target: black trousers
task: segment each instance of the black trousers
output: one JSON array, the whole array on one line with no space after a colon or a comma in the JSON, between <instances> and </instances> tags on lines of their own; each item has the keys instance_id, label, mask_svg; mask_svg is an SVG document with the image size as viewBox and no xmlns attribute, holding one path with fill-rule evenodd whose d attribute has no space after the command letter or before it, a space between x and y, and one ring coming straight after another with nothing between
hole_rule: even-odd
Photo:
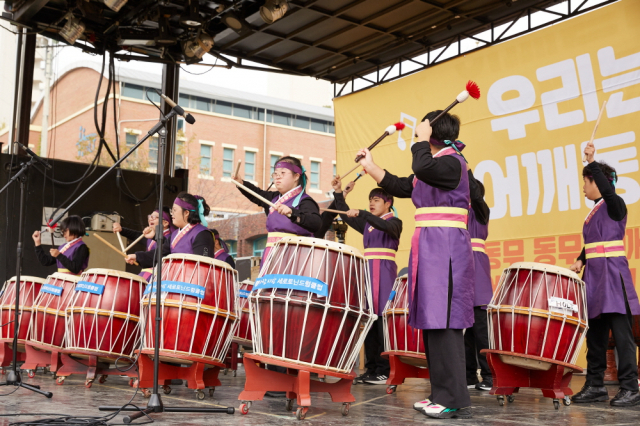
<instances>
[{"instance_id":1,"label":"black trousers","mask_svg":"<svg viewBox=\"0 0 640 426\"><path fill-rule=\"evenodd\" d=\"M366 361L365 366L367 373L378 375L384 375L388 377L390 372L390 365L388 359L383 358L380 354L384 351L384 341L383 322L381 317L377 317L379 318L374 322L365 339L364 345Z\"/></svg>"},{"instance_id":2,"label":"black trousers","mask_svg":"<svg viewBox=\"0 0 640 426\"><path fill-rule=\"evenodd\" d=\"M464 340L462 330L454 329L440 329L438 330L423 330L423 339L430 377L431 391L430 400L447 408L462 408L472 406L466 383L465 370Z\"/></svg>"},{"instance_id":3,"label":"black trousers","mask_svg":"<svg viewBox=\"0 0 640 426\"><path fill-rule=\"evenodd\" d=\"M481 371L482 380L492 380L491 372L485 355L479 352L484 349L489 349L489 340L487 318L486 310L479 307L474 307L474 313L475 321L473 326L465 330L464 337L465 350L466 372L467 379L476 378L478 365L479 364Z\"/></svg>"},{"instance_id":4,"label":"black trousers","mask_svg":"<svg viewBox=\"0 0 640 426\"><path fill-rule=\"evenodd\" d=\"M606 353L608 346L610 329L616 342L616 347L618 355L618 376L620 388L633 391L638 391L638 374L636 360L636 347L632 330L632 317L627 307L627 314L613 313L603 313L597 318L589 319L589 328L586 335L587 351L587 371L586 382L593 386L604 386L604 373L606 369Z\"/></svg>"}]
</instances>

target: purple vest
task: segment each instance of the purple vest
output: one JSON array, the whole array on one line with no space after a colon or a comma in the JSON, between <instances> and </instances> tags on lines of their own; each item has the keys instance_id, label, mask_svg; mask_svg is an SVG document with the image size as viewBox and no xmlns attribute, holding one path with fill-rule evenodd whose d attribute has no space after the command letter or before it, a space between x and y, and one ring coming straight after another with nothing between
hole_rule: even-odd
<instances>
[{"instance_id":1,"label":"purple vest","mask_svg":"<svg viewBox=\"0 0 640 426\"><path fill-rule=\"evenodd\" d=\"M214 255L214 259L222 261L230 264L229 259L232 258L230 254L223 249L219 249Z\"/></svg>"},{"instance_id":2,"label":"purple vest","mask_svg":"<svg viewBox=\"0 0 640 426\"><path fill-rule=\"evenodd\" d=\"M475 269L469 233L466 229L450 227L417 227L412 238L408 277L409 293L409 325L417 329L463 329L471 327L474 322ZM470 203L470 194L467 167L463 158L451 150L450 154L461 162L461 178L457 188L450 191L440 190L415 178L412 199L416 208L431 207L453 207L468 210ZM452 272L452 285L451 300L449 304L449 264Z\"/></svg>"},{"instance_id":3,"label":"purple vest","mask_svg":"<svg viewBox=\"0 0 640 426\"><path fill-rule=\"evenodd\" d=\"M63 244L58 247L58 250L68 258L72 259L76 250L81 246L86 244L81 240L73 245L63 253L62 252L63 247L68 243ZM58 272L67 273L71 275L80 275L87 268L89 261L89 257L87 257L83 263L81 270L78 274L74 274L63 266L60 261L56 261L57 266L58 268Z\"/></svg>"},{"instance_id":4,"label":"purple vest","mask_svg":"<svg viewBox=\"0 0 640 426\"><path fill-rule=\"evenodd\" d=\"M369 264L374 309L375 315L381 315L388 300L394 283L397 276L397 265L395 260L383 259L372 259L365 253ZM398 250L399 240L382 231L378 230L367 224L363 232L364 248L367 249L382 248L387 249ZM387 219L394 217L391 214ZM385 255L385 252L380 254Z\"/></svg>"},{"instance_id":5,"label":"purple vest","mask_svg":"<svg viewBox=\"0 0 640 426\"><path fill-rule=\"evenodd\" d=\"M140 276L148 282L153 275L153 268L143 268L138 275ZM154 249L156 245L154 239L146 239L146 252ZM163 237L167 237L171 235L171 231L168 229L163 230Z\"/></svg>"},{"instance_id":6,"label":"purple vest","mask_svg":"<svg viewBox=\"0 0 640 426\"><path fill-rule=\"evenodd\" d=\"M313 237L313 233L292 222L288 217L280 214L276 211L270 211L267 218L266 227L268 232L287 233L307 237ZM296 197L292 197L283 203L285 205L292 208ZM267 257L271 247L267 246L264 251L262 256L261 265ZM310 197L304 192L300 198L301 202L304 199ZM281 197L279 196L275 196L272 201L274 203ZM275 241L268 241L268 245L277 242Z\"/></svg>"},{"instance_id":7,"label":"purple vest","mask_svg":"<svg viewBox=\"0 0 640 426\"><path fill-rule=\"evenodd\" d=\"M187 254L193 254L193 243L198 234L202 232L212 232L209 229L201 224L196 224L188 231L186 235L183 235L179 241L173 246L174 241L179 232L179 230L174 231L171 236L171 253L174 254L178 253ZM211 253L211 258L213 254L213 247Z\"/></svg>"},{"instance_id":8,"label":"purple vest","mask_svg":"<svg viewBox=\"0 0 640 426\"><path fill-rule=\"evenodd\" d=\"M589 318L594 318L603 313L615 313L626 314L625 299L625 291L631 315L640 315L640 306L629 268L627 259L625 255L613 257L595 257L587 258L583 276L587 293L587 302ZM607 211L606 203L603 201L598 207L597 211L584 222L583 233L587 256L594 249L589 249L588 244L603 242L620 241L624 239L627 217L620 221L615 221L610 218ZM599 249L594 250L607 252L605 248Z\"/></svg>"},{"instance_id":9,"label":"purple vest","mask_svg":"<svg viewBox=\"0 0 640 426\"><path fill-rule=\"evenodd\" d=\"M474 306L481 306L484 310L489 302L490 303L493 293L491 278L491 271L489 258L486 252L478 251L473 251L475 270L475 295ZM468 229L471 239L481 239L486 242L488 235L488 224L484 225L478 222L475 217L475 213L471 207L469 210Z\"/></svg>"}]
</instances>

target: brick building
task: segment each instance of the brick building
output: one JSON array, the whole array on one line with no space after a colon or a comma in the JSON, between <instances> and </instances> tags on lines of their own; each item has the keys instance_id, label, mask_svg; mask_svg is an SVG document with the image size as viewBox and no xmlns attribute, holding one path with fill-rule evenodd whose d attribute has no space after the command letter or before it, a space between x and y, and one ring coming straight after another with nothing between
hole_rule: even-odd
<instances>
[{"instance_id":1,"label":"brick building","mask_svg":"<svg viewBox=\"0 0 640 426\"><path fill-rule=\"evenodd\" d=\"M259 252L262 244L261 238L266 235L264 214L244 197L229 180L238 160L243 162L240 173L245 179L263 188L269 186L273 163L283 154L300 157L309 179L306 192L319 202L327 199L327 193L331 190L330 181L335 171L336 150L332 109L313 106L182 80L180 84L179 104L195 117L196 123L192 127L179 118L175 160L176 168L189 169L189 192L202 195L212 208L210 227L217 227L216 221L242 215L249 215L238 219L237 230L232 232L233 227L220 223L223 237L231 242L232 250L241 254ZM90 162L94 158L98 140L94 123L94 102L100 77L100 65L89 62L69 66L52 85L51 94L48 157L76 161ZM136 143L158 119L158 111L147 98L159 103L159 97L153 89L160 88L160 75L119 68L116 94L110 95L117 101L117 112L114 120L111 102L107 112L105 139L114 152L117 132L121 154ZM157 139L153 138L126 160L124 168L156 172ZM33 108L29 145L38 153L42 126L42 99ZM101 115L107 83L106 75L103 80L97 109ZM0 142L7 142L8 133L0 130ZM110 160L103 151L101 164L109 164ZM251 242L251 250L244 246ZM242 241L238 249L236 241Z\"/></svg>"}]
</instances>

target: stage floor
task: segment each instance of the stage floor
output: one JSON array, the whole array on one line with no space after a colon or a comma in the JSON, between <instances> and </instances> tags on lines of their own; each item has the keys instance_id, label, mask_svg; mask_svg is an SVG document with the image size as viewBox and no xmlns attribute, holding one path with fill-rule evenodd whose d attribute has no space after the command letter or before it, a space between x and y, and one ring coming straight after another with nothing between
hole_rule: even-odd
<instances>
[{"instance_id":1,"label":"stage floor","mask_svg":"<svg viewBox=\"0 0 640 426\"><path fill-rule=\"evenodd\" d=\"M412 409L412 404L425 396L428 390L428 382L418 379L408 379L407 383L398 387L397 392L388 396L385 391L386 386L360 385L352 387L352 392L356 398L347 417L340 415L341 404L332 402L327 394L312 397L313 404L304 421L300 422L295 418L295 404L293 413L285 411L285 400L265 397L265 401L255 401L248 415L241 415L237 409L234 415L222 414L208 415L184 413L167 413L153 416L156 425L280 425L284 424L395 425L421 422L438 425L460 422L471 425L569 425L573 426L588 425L598 426L609 425L637 425L640 417L640 406L629 408L612 408L608 403L562 406L556 412L551 400L542 397L539 390L523 389L513 403L500 407L495 397L481 391L471 390L474 418L470 420L433 420ZM74 415L99 416L107 414L98 411L98 406L125 404L135 392L123 377L110 376L104 384L94 383L91 389L84 388L84 380L79 376L70 376L61 387L56 385L49 375L38 372L35 378L27 381L54 393L53 399L49 399L26 390L21 389L8 396L0 396L0 425L42 418L47 416L5 416L16 413L56 413ZM220 374L222 387L216 389L213 397L209 397L207 390L205 400L197 401L193 392L182 385L172 385L171 395L162 395L163 403L168 406L190 406L239 407L237 397L243 388L244 372L241 366L237 377ZM575 376L570 387L577 393L584 382L584 376ZM146 400L139 392L133 402L141 406L145 406ZM617 391L617 386L608 386L612 398ZM122 415L114 419L111 423L121 423ZM4 394L13 389L2 387L0 393Z\"/></svg>"}]
</instances>

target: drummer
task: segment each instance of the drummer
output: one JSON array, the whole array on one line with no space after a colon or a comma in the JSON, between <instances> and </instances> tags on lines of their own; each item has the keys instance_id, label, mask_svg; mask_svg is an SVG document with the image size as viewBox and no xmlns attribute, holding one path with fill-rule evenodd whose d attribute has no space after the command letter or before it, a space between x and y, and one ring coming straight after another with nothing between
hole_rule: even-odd
<instances>
[{"instance_id":1,"label":"drummer","mask_svg":"<svg viewBox=\"0 0 640 426\"><path fill-rule=\"evenodd\" d=\"M228 263L235 270L235 263L232 256L229 254L229 250L227 245L225 241L220 238L219 232L215 229L211 231L214 237L214 258L222 261Z\"/></svg>"},{"instance_id":2,"label":"drummer","mask_svg":"<svg viewBox=\"0 0 640 426\"><path fill-rule=\"evenodd\" d=\"M467 222L470 194L466 161L460 152L466 145L456 140L461 122L457 117L445 113L432 129L430 122L443 111L434 111L427 114L422 123L416 127L417 142L411 148L413 156L412 168L415 174L402 178L393 175L376 165L368 148L357 152L363 157L360 163L379 185L393 196L412 199L416 207L416 230L413 236L409 264L408 284L409 300L409 325L416 329L422 329L425 351L431 378L431 397L414 404L414 408L433 418L472 418L470 396L466 386L463 330L472 327L474 319L474 298L475 276L471 242L467 228Z\"/></svg>"},{"instance_id":3,"label":"drummer","mask_svg":"<svg viewBox=\"0 0 640 426\"><path fill-rule=\"evenodd\" d=\"M173 224L177 229L171 233L170 238L165 238L163 245L163 257L172 253L193 254L212 258L214 254L214 240L213 235L207 227L205 216L209 214L210 209L203 197L184 192L180 192L175 200L171 210ZM137 261L143 268L152 268L156 257L156 248L152 250L129 255L124 259L131 264ZM154 238L156 232L152 227L147 238Z\"/></svg>"},{"instance_id":4,"label":"drummer","mask_svg":"<svg viewBox=\"0 0 640 426\"><path fill-rule=\"evenodd\" d=\"M624 240L628 211L625 202L615 191L616 184L618 177L615 169L604 163L594 161L595 148L593 142L589 142L584 151L588 164L583 170L584 192L588 199L594 201L595 205L585 220L583 227L583 236L585 245L579 258L570 268L578 274L584 267L583 280L586 284L589 327L586 337L587 349L587 374L585 384L581 391L572 397L572 401L578 403L590 403L610 400L604 381L604 373L607 366L606 355L610 331L615 339L618 358L618 380L620 384L619 392L610 402L610 406L633 406L640 403L636 357L636 349L632 329L633 320L632 315L640 315L640 306L624 248Z\"/></svg>"},{"instance_id":5,"label":"drummer","mask_svg":"<svg viewBox=\"0 0 640 426\"><path fill-rule=\"evenodd\" d=\"M272 246L282 238L289 236L300 236L311 237L320 229L322 222L318 206L314 199L307 194L305 190L307 180L305 170L298 158L287 156L281 158L276 162L272 176L277 191L264 191L252 184L233 175L233 179L275 204L276 208L270 206L252 195L240 190L252 202L263 208L267 217L266 225L268 233L267 244L262 257L262 263L266 259Z\"/></svg>"},{"instance_id":6,"label":"drummer","mask_svg":"<svg viewBox=\"0 0 640 426\"><path fill-rule=\"evenodd\" d=\"M73 215L66 218L59 224L66 243L56 248L51 248L47 254L41 246L41 231L35 231L32 236L35 244L35 249L38 260L44 266L49 266L57 264L58 272L74 275L79 275L88 267L90 253L89 249L82 239L85 236L86 228L80 216Z\"/></svg>"},{"instance_id":7,"label":"drummer","mask_svg":"<svg viewBox=\"0 0 640 426\"><path fill-rule=\"evenodd\" d=\"M380 355L384 350L384 339L383 322L381 318L382 313L391 293L397 274L397 268L395 257L399 245L399 241L402 230L402 222L397 216L393 207L394 198L382 188L374 188L369 195L369 210L350 209L343 198L340 177L336 176L331 183L334 189L335 203L337 209L348 211L344 221L355 230L363 235L364 240L365 256L369 264L370 278L372 289L374 313L379 317L372 326L365 339L366 372L356 379L366 384L381 385L385 384L389 376L390 366L389 361Z\"/></svg>"},{"instance_id":8,"label":"drummer","mask_svg":"<svg viewBox=\"0 0 640 426\"><path fill-rule=\"evenodd\" d=\"M489 349L489 339L486 308L490 302L493 294L491 279L490 262L485 250L485 245L488 235L488 226L490 210L484 199L485 189L483 183L475 179L470 169L468 172L471 198L471 206L469 210L468 229L471 239L475 268L475 278L474 325L466 330L464 334L467 387L485 391L491 390L493 382L491 372L485 355L480 352L484 349ZM478 363L480 367L482 382L478 381L477 373Z\"/></svg>"},{"instance_id":9,"label":"drummer","mask_svg":"<svg viewBox=\"0 0 640 426\"><path fill-rule=\"evenodd\" d=\"M113 232L118 233L130 240L133 241L137 240L141 235L145 235L146 241L146 251L153 250L156 244L155 240L148 235L155 235L155 232L151 233L152 230L159 225L160 217L158 210L156 210L148 216L148 227L141 232L127 228L123 228L118 222L113 222ZM163 235L165 238L170 236L175 229L172 224L170 208L164 205L162 216ZM153 274L153 268L143 268L139 275L147 281L150 279ZM145 253L143 252L136 252L136 254L141 253Z\"/></svg>"}]
</instances>

